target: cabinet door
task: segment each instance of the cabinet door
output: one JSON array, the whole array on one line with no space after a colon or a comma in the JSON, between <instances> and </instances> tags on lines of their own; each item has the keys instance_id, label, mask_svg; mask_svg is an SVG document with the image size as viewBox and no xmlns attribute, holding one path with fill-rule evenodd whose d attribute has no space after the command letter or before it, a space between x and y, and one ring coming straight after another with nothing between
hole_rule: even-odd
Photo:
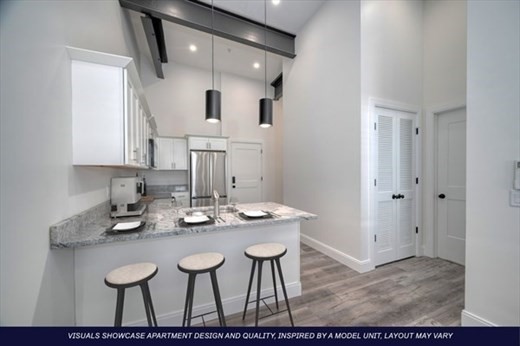
<instances>
[{"instance_id":1,"label":"cabinet door","mask_svg":"<svg viewBox=\"0 0 520 346\"><path fill-rule=\"evenodd\" d=\"M190 137L189 140L189 146L190 150L209 150L209 147L208 138L202 137Z\"/></svg>"},{"instance_id":2,"label":"cabinet door","mask_svg":"<svg viewBox=\"0 0 520 346\"><path fill-rule=\"evenodd\" d=\"M209 148L207 149L213 150L226 151L227 149L227 141L226 139L216 138L209 138Z\"/></svg>"},{"instance_id":3,"label":"cabinet door","mask_svg":"<svg viewBox=\"0 0 520 346\"><path fill-rule=\"evenodd\" d=\"M141 107L140 128L140 132L141 136L140 140L141 152L141 160L140 165L144 167L146 166L147 148L146 124L146 115L142 107Z\"/></svg>"},{"instance_id":4,"label":"cabinet door","mask_svg":"<svg viewBox=\"0 0 520 346\"><path fill-rule=\"evenodd\" d=\"M173 138L173 169L180 170L187 170L188 163L187 162L187 141L182 138Z\"/></svg>"},{"instance_id":5,"label":"cabinet door","mask_svg":"<svg viewBox=\"0 0 520 346\"><path fill-rule=\"evenodd\" d=\"M173 170L173 138L156 137L157 149L157 170Z\"/></svg>"},{"instance_id":6,"label":"cabinet door","mask_svg":"<svg viewBox=\"0 0 520 346\"><path fill-rule=\"evenodd\" d=\"M126 70L124 74L125 80L125 119L124 133L125 143L125 164L131 164L136 163L133 161L134 157L134 145L133 141L134 139L132 135L134 123L133 124L134 101L134 88L127 76Z\"/></svg>"}]
</instances>

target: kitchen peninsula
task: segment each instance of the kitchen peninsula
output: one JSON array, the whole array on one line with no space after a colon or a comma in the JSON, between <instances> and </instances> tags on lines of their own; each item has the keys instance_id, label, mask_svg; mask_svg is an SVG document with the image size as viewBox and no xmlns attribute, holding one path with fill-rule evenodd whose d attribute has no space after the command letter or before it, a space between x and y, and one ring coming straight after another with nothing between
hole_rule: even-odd
<instances>
[{"instance_id":1,"label":"kitchen peninsula","mask_svg":"<svg viewBox=\"0 0 520 346\"><path fill-rule=\"evenodd\" d=\"M74 252L75 306L76 325L85 326L112 325L115 308L115 292L104 285L103 279L110 270L123 265L138 262L152 262L158 265L159 273L149 284L159 324L167 327L181 324L187 277L177 269L177 263L181 258L199 252L221 252L227 261L217 274L226 316L243 310L251 262L244 256L245 248L255 243L268 242L284 243L288 251L282 262L289 297L301 295L299 250L300 246L300 221L317 219L316 215L275 203L238 204L235 211L232 206L221 206L220 218L213 223L183 227L179 221L194 211L200 211L212 217L213 207L176 209L168 199L159 199L148 205L148 210L140 217L114 219L109 217L109 205L105 203L50 227L50 249L68 249ZM145 316L139 289L129 289L125 301L123 325L145 325ZM215 310L209 279L201 277L197 283L194 306L194 315ZM116 222L144 220L145 226L138 232L111 234L110 229ZM243 218L240 212L262 209L269 214L266 218L251 219ZM272 294L270 275L265 275L263 296ZM217 317L209 314L206 319Z\"/></svg>"}]
</instances>

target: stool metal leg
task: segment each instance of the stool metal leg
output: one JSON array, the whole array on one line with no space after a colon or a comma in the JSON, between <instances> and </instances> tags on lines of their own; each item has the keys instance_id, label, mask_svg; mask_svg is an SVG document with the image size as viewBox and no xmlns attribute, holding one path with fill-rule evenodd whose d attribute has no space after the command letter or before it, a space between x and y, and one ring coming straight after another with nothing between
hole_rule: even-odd
<instances>
[{"instance_id":1,"label":"stool metal leg","mask_svg":"<svg viewBox=\"0 0 520 346\"><path fill-rule=\"evenodd\" d=\"M256 307L255 326L256 328L258 325L259 311L259 307L261 291L261 283L262 271L262 267L263 261L259 260L261 261L258 261L258 265L257 284L257 292Z\"/></svg>"},{"instance_id":2,"label":"stool metal leg","mask_svg":"<svg viewBox=\"0 0 520 346\"><path fill-rule=\"evenodd\" d=\"M196 274L191 274L189 275L192 279L191 280L191 285L189 295L189 304L188 308L187 325L189 327L191 326L192 312L194 296L194 290L195 284Z\"/></svg>"},{"instance_id":3,"label":"stool metal leg","mask_svg":"<svg viewBox=\"0 0 520 346\"><path fill-rule=\"evenodd\" d=\"M250 277L248 287L245 304L243 314L242 320L244 320L246 315L246 312L248 307L250 294L252 286L254 275L256 264L256 260L252 260L252 265Z\"/></svg>"},{"instance_id":4,"label":"stool metal leg","mask_svg":"<svg viewBox=\"0 0 520 346\"><path fill-rule=\"evenodd\" d=\"M194 291L195 281L196 274L189 274L185 305L184 313L183 318L183 322L182 326L185 327L187 322L187 324L188 328L191 324L191 318L193 302Z\"/></svg>"},{"instance_id":5,"label":"stool metal leg","mask_svg":"<svg viewBox=\"0 0 520 346\"><path fill-rule=\"evenodd\" d=\"M143 285L147 297L148 307L149 311L150 311L153 323L153 324L156 328L158 326L156 317L154 309L151 295L149 287L148 282L145 282Z\"/></svg>"},{"instance_id":6,"label":"stool metal leg","mask_svg":"<svg viewBox=\"0 0 520 346\"><path fill-rule=\"evenodd\" d=\"M294 328L294 324L290 308L288 298L284 281L282 271L280 262L279 258L275 259L277 267L279 276L281 283L284 296L287 308L291 323L291 324Z\"/></svg>"},{"instance_id":7,"label":"stool metal leg","mask_svg":"<svg viewBox=\"0 0 520 346\"><path fill-rule=\"evenodd\" d=\"M277 293L277 289L275 273L274 266L274 260L270 260L272 276L274 293L276 303L276 307L278 311L279 309L279 305Z\"/></svg>"},{"instance_id":8,"label":"stool metal leg","mask_svg":"<svg viewBox=\"0 0 520 346\"><path fill-rule=\"evenodd\" d=\"M114 326L117 327L121 327L122 325L123 306L124 304L125 289L123 288L118 288L117 291L117 297L116 310Z\"/></svg>"},{"instance_id":9,"label":"stool metal leg","mask_svg":"<svg viewBox=\"0 0 520 346\"><path fill-rule=\"evenodd\" d=\"M225 318L222 304L220 295L216 273L215 271L211 271L210 273L211 281L213 287L213 291L217 310L217 314L219 319L220 326L226 326Z\"/></svg>"},{"instance_id":10,"label":"stool metal leg","mask_svg":"<svg viewBox=\"0 0 520 346\"><path fill-rule=\"evenodd\" d=\"M141 284L140 286L142 293L145 310L148 324L149 327L152 327L152 321L151 317L150 312L148 301L148 296L147 298L146 290L144 286L146 284Z\"/></svg>"}]
</instances>

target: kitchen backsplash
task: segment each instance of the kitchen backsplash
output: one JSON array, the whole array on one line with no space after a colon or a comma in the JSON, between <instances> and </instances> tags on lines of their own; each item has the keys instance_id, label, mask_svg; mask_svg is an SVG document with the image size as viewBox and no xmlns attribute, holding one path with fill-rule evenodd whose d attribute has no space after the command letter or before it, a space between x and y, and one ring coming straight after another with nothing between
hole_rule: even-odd
<instances>
[{"instance_id":1,"label":"kitchen backsplash","mask_svg":"<svg viewBox=\"0 0 520 346\"><path fill-rule=\"evenodd\" d=\"M188 171L172 171L144 170L139 172L139 176L144 176L146 180L147 189L152 186L159 185L159 186L166 185L188 185Z\"/></svg>"}]
</instances>

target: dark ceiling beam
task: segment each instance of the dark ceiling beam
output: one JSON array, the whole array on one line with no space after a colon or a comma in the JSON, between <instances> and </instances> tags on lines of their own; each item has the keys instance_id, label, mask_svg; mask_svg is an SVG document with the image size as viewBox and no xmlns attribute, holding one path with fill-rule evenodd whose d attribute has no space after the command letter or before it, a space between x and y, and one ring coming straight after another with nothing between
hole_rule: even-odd
<instances>
[{"instance_id":1,"label":"dark ceiling beam","mask_svg":"<svg viewBox=\"0 0 520 346\"><path fill-rule=\"evenodd\" d=\"M164 79L164 74L162 68L162 63L168 61L166 53L166 48L164 40L164 34L162 28L161 20L148 15L141 18L145 34L150 50L157 77L163 79Z\"/></svg>"},{"instance_id":2,"label":"dark ceiling beam","mask_svg":"<svg viewBox=\"0 0 520 346\"><path fill-rule=\"evenodd\" d=\"M257 22L218 8L214 6L214 28L213 33L218 36L260 49L264 49L275 54L291 58L295 58L295 44L294 46L295 35L268 26L265 28L263 23ZM199 1L175 0L119 0L121 7L143 13L155 18L172 22L205 32L212 33L211 20L212 15L211 6L205 3ZM264 44L265 38L266 37L266 45Z\"/></svg>"},{"instance_id":3,"label":"dark ceiling beam","mask_svg":"<svg viewBox=\"0 0 520 346\"><path fill-rule=\"evenodd\" d=\"M270 85L274 87L274 100L279 100L283 95L283 73L280 73Z\"/></svg>"}]
</instances>

